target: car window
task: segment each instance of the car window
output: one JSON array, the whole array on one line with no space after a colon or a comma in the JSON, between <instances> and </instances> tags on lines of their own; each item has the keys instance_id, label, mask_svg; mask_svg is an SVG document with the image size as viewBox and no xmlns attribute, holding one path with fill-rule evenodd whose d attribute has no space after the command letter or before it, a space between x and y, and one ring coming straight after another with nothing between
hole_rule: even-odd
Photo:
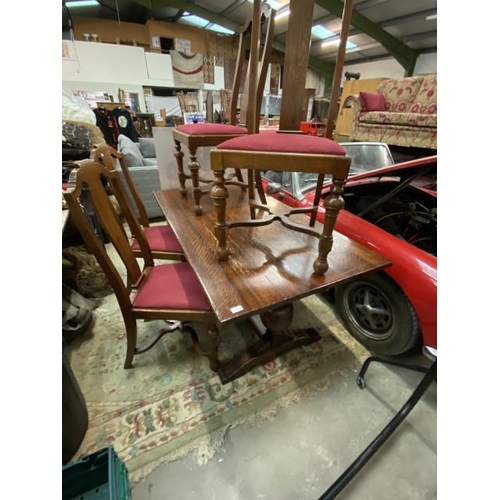
<instances>
[{"instance_id":1,"label":"car window","mask_svg":"<svg viewBox=\"0 0 500 500\"><path fill-rule=\"evenodd\" d=\"M318 178L318 174L312 173L300 173L298 177L299 181L299 185L298 187L301 193L305 193L315 189L317 184ZM327 181L330 182L331 179Z\"/></svg>"},{"instance_id":2,"label":"car window","mask_svg":"<svg viewBox=\"0 0 500 500\"><path fill-rule=\"evenodd\" d=\"M285 189L292 192L292 174L289 172L270 171L266 171L262 176L271 182L279 183Z\"/></svg>"},{"instance_id":3,"label":"car window","mask_svg":"<svg viewBox=\"0 0 500 500\"><path fill-rule=\"evenodd\" d=\"M349 175L367 172L396 164L390 151L386 144L380 143L341 143L345 150L347 155L351 157L351 165ZM299 197L316 188L318 174L310 173L296 173L295 179L295 186L292 185L293 177L290 172L267 171L262 175L271 182L279 183L286 190L294 194L294 196ZM331 182L327 175L324 182Z\"/></svg>"},{"instance_id":4,"label":"car window","mask_svg":"<svg viewBox=\"0 0 500 500\"><path fill-rule=\"evenodd\" d=\"M395 163L389 150L385 145L371 144L349 144L343 143L342 145L346 151L347 155L351 157L351 166L349 175L370 171L392 165Z\"/></svg>"}]
</instances>

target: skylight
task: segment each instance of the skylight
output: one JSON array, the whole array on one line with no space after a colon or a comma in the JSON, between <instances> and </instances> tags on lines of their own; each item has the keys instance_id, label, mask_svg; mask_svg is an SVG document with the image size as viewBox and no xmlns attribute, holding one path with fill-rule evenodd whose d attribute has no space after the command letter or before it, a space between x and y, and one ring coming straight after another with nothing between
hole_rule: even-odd
<instances>
[{"instance_id":1,"label":"skylight","mask_svg":"<svg viewBox=\"0 0 500 500\"><path fill-rule=\"evenodd\" d=\"M337 38L337 39L326 41L321 44L322 49L323 48L336 45L337 47L340 43L340 38ZM353 43L347 40L346 46L346 50L352 49L358 47Z\"/></svg>"},{"instance_id":2,"label":"skylight","mask_svg":"<svg viewBox=\"0 0 500 500\"><path fill-rule=\"evenodd\" d=\"M312 27L311 32L314 35L323 40L324 39L329 38L335 36L335 33L325 28L325 27L321 25L317 25Z\"/></svg>"}]
</instances>

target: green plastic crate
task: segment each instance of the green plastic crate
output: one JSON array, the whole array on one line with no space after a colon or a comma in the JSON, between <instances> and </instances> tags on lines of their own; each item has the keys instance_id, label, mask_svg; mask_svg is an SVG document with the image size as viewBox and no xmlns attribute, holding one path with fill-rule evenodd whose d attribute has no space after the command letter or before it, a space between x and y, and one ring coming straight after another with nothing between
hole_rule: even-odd
<instances>
[{"instance_id":1,"label":"green plastic crate","mask_svg":"<svg viewBox=\"0 0 500 500\"><path fill-rule=\"evenodd\" d=\"M128 472L112 447L108 447L85 457L76 463L63 466L62 471L62 500L131 500L131 491L128 476Z\"/></svg>"}]
</instances>

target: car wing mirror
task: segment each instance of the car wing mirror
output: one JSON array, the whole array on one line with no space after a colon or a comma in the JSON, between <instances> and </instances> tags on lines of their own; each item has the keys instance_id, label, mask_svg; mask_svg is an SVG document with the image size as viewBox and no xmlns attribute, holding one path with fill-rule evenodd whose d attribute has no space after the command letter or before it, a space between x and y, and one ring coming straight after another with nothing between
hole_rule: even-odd
<instances>
[{"instance_id":1,"label":"car wing mirror","mask_svg":"<svg viewBox=\"0 0 500 500\"><path fill-rule=\"evenodd\" d=\"M282 186L281 184L276 182L272 182L267 185L266 194L277 194L281 190Z\"/></svg>"}]
</instances>

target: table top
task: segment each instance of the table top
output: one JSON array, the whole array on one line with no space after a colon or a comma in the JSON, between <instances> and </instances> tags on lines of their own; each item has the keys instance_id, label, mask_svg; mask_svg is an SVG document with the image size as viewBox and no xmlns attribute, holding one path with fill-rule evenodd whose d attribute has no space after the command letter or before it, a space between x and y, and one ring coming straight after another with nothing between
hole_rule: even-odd
<instances>
[{"instance_id":1,"label":"table top","mask_svg":"<svg viewBox=\"0 0 500 500\"><path fill-rule=\"evenodd\" d=\"M153 192L160 207L184 249L187 259L193 267L205 290L215 313L221 325L252 316L318 292L324 291L337 284L382 269L391 263L387 259L337 232L333 232L333 247L328 257L329 268L323 276L313 274L313 263L318 254L318 238L285 228L278 221L263 227L234 227L229 230L227 243L230 252L229 261L219 262L216 257L217 241L214 234L216 216L212 198L207 194L202 197L203 216L194 215L192 194L182 197L178 189ZM230 195L227 201L226 218L228 222L250 218L246 195L238 186L227 186ZM287 212L290 208L268 196L268 204L274 213ZM309 217L297 214L292 220L308 223Z\"/></svg>"}]
</instances>

